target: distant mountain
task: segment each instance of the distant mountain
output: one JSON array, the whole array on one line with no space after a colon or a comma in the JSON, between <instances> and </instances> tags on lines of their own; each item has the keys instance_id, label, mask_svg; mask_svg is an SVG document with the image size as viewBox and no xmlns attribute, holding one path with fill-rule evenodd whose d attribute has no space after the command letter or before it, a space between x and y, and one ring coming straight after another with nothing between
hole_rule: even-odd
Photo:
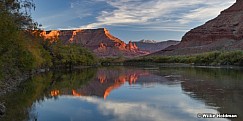
<instances>
[{"instance_id":1,"label":"distant mountain","mask_svg":"<svg viewBox=\"0 0 243 121\"><path fill-rule=\"evenodd\" d=\"M162 50L168 47L173 45L177 45L179 42L180 41L171 40L159 42L152 40L140 40L142 41L134 42L132 43L136 44L139 49L143 51L149 51L147 52L151 53Z\"/></svg>"},{"instance_id":2,"label":"distant mountain","mask_svg":"<svg viewBox=\"0 0 243 121\"><path fill-rule=\"evenodd\" d=\"M146 43L159 43L157 41L153 40L143 40L145 39L139 41L137 42Z\"/></svg>"},{"instance_id":3,"label":"distant mountain","mask_svg":"<svg viewBox=\"0 0 243 121\"><path fill-rule=\"evenodd\" d=\"M40 34L47 40L52 41L60 41L64 44L72 43L79 44L85 47L90 49L92 51L98 56L102 57L121 56L121 55L129 57L138 56L148 54L148 52L142 51L140 51L136 44L130 42L127 44L123 41L117 38L110 34L108 30L104 28L99 28L101 29L89 29L69 30L58 30L44 31Z\"/></svg>"},{"instance_id":4,"label":"distant mountain","mask_svg":"<svg viewBox=\"0 0 243 121\"><path fill-rule=\"evenodd\" d=\"M175 46L171 46L159 52L158 52L154 54L161 55L181 55L194 54L212 51L219 50L242 50L243 48L243 0L237 0L231 7L221 12L221 14L214 19L211 20L207 22L203 25L195 28L186 33L183 37L181 43Z\"/></svg>"}]
</instances>

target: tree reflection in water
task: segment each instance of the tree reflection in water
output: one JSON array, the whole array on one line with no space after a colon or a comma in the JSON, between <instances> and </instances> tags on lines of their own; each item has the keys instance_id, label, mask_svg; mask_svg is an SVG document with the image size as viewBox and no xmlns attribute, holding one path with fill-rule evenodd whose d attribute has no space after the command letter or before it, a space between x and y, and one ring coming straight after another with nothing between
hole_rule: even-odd
<instances>
[{"instance_id":1,"label":"tree reflection in water","mask_svg":"<svg viewBox=\"0 0 243 121\"><path fill-rule=\"evenodd\" d=\"M35 105L45 100L54 98L57 99L61 96L69 96L88 97L93 96L104 99L106 100L113 91L127 84L131 88L150 88L156 85L164 85L175 86L173 85L181 86L182 92L195 100L199 100L205 103L208 107L216 110L221 113L238 114L239 118L232 120L243 120L240 115L243 115L242 109L243 109L242 103L243 97L243 75L241 70L240 70L195 68L162 68L158 70L145 70L141 68L114 67L112 68L86 69L73 72L58 72L45 74L36 76L22 84L19 90L11 94L4 97L0 97L0 99L5 101L8 110L3 120L8 121L32 119L38 118L38 111L35 111ZM204 114L208 112L200 112Z\"/></svg>"}]
</instances>

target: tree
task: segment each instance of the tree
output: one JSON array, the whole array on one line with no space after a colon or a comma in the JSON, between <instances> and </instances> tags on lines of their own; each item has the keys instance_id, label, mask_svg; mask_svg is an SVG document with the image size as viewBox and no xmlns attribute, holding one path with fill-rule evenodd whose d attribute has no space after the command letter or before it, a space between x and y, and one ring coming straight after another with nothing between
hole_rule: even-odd
<instances>
[{"instance_id":1,"label":"tree","mask_svg":"<svg viewBox=\"0 0 243 121\"><path fill-rule=\"evenodd\" d=\"M33 0L0 0L0 55L0 76L7 75L12 76L24 70L28 70L33 68L38 64L36 64L41 56L42 52L44 52L42 48L38 43L34 43L31 39L30 36L26 36L29 34L26 34L27 30L32 30L37 28L37 23L33 22L31 18L31 10L35 8L35 4L34 6Z\"/></svg>"},{"instance_id":2,"label":"tree","mask_svg":"<svg viewBox=\"0 0 243 121\"><path fill-rule=\"evenodd\" d=\"M70 67L76 65L93 65L97 63L96 60L97 60L95 56L90 52L86 49L81 47L78 45L70 44L64 45L57 42L52 45L52 50L54 55L53 57L54 61L53 59L55 65L64 65Z\"/></svg>"},{"instance_id":3,"label":"tree","mask_svg":"<svg viewBox=\"0 0 243 121\"><path fill-rule=\"evenodd\" d=\"M0 3L0 14L8 14L11 18L15 23L18 29L32 29L37 28L37 26L38 24L31 19L31 10L34 9L35 9L35 3L34 5L33 0L1 0Z\"/></svg>"}]
</instances>

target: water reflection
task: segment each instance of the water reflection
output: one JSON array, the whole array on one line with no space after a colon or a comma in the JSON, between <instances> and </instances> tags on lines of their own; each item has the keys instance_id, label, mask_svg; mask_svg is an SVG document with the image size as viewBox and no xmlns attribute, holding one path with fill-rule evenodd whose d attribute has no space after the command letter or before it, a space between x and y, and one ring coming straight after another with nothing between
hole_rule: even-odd
<instances>
[{"instance_id":1,"label":"water reflection","mask_svg":"<svg viewBox=\"0 0 243 121\"><path fill-rule=\"evenodd\" d=\"M54 121L52 120L65 121L69 120L76 121L82 120L89 121L125 121L157 121L178 120L182 121L207 120L230 120L241 121L243 113L243 106L242 102L243 98L243 76L241 70L215 69L185 68L162 68L158 70L145 70L142 68L134 68L117 67L111 68L87 69L70 73L51 73L37 76L23 84L21 90L15 93L4 97L5 101L9 110L7 114L3 119L7 121L22 120ZM197 118L197 113L217 113L238 114L239 117L235 119L203 119Z\"/></svg>"},{"instance_id":2,"label":"water reflection","mask_svg":"<svg viewBox=\"0 0 243 121\"><path fill-rule=\"evenodd\" d=\"M77 88L74 88L67 90L67 88L64 88L56 86L53 90L50 91L50 96L66 95L81 96L95 96L102 97L106 99L112 91L118 88L127 83L130 85L132 85L136 84L137 80L143 81L143 84L147 84L144 82L150 83L154 83L154 81L140 80L143 78L151 78L149 79L157 78L157 81L162 81L165 79L161 77L153 75L153 76L147 71L145 71L141 69L136 69L118 68L114 69L108 68L100 68L99 70L98 68L95 78L90 79L85 85L81 85Z\"/></svg>"},{"instance_id":3,"label":"water reflection","mask_svg":"<svg viewBox=\"0 0 243 121\"><path fill-rule=\"evenodd\" d=\"M176 68L171 69L168 68L164 70L160 70L160 76L163 72L163 75L174 73L175 74L181 75L183 76L177 79L182 80L181 85L182 89L186 95L190 96L194 99L200 100L204 102L208 108L215 109L222 114L237 114L239 117L235 119L231 119L231 120L242 121L243 119L242 114L243 116L243 101L242 103L243 97L243 71L238 69L217 69L195 68Z\"/></svg>"}]
</instances>

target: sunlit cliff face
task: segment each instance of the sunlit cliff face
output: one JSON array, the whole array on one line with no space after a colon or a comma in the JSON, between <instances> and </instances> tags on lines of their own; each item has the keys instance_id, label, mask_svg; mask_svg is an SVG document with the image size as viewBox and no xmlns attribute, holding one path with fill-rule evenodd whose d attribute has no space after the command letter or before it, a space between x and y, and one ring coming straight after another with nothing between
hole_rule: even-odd
<instances>
[{"instance_id":1,"label":"sunlit cliff face","mask_svg":"<svg viewBox=\"0 0 243 121\"><path fill-rule=\"evenodd\" d=\"M105 28L104 27L104 32L107 37L115 42L120 43L124 42L119 39L110 34L110 32Z\"/></svg>"},{"instance_id":2,"label":"sunlit cliff face","mask_svg":"<svg viewBox=\"0 0 243 121\"><path fill-rule=\"evenodd\" d=\"M76 33L81 32L81 30L74 30L72 36L69 40L70 43L73 43L74 41L74 37L78 34Z\"/></svg>"},{"instance_id":3,"label":"sunlit cliff face","mask_svg":"<svg viewBox=\"0 0 243 121\"><path fill-rule=\"evenodd\" d=\"M127 45L125 42L114 36L105 28L100 28L98 29L87 29L67 30L60 30L42 31L40 34L41 38L42 37L46 40L51 41L49 42L61 41L61 43L67 44L72 43L81 45L92 50L97 56L108 57L113 56L117 56L122 54L125 56L137 56L142 55L149 54L148 52L139 50L135 43L129 42Z\"/></svg>"},{"instance_id":4,"label":"sunlit cliff face","mask_svg":"<svg viewBox=\"0 0 243 121\"><path fill-rule=\"evenodd\" d=\"M60 30L42 31L40 34L41 37L44 37L44 39L48 39L50 41L55 41L59 39L62 41L67 42L67 41L71 43L76 42L81 43L77 41L92 41L88 39L93 39L99 43L102 43L99 41L106 40L106 41L108 40L115 43L124 43L124 42L110 34L108 30L104 28L100 29L95 29L91 30L91 29L84 30L80 29L74 30ZM107 43L105 44L109 44L111 43Z\"/></svg>"},{"instance_id":5,"label":"sunlit cliff face","mask_svg":"<svg viewBox=\"0 0 243 121\"><path fill-rule=\"evenodd\" d=\"M51 30L48 34L46 31L41 32L40 35L41 37L45 37L43 38L52 42L57 41L59 37L60 33L60 31L58 30L53 30L52 32Z\"/></svg>"},{"instance_id":6,"label":"sunlit cliff face","mask_svg":"<svg viewBox=\"0 0 243 121\"><path fill-rule=\"evenodd\" d=\"M59 89L61 90L52 90L50 93L51 96L65 95L80 96L89 96L93 95L97 96L102 97L105 99L109 96L112 91L119 88L126 83L130 85L136 84L136 83L141 76L145 76L150 74L149 73L145 71L130 71L122 70L122 72L116 71L110 71L102 70L102 69L98 71L97 76L94 80L90 81L89 83L85 85L81 85L80 88L76 89L73 89L70 91L63 89L65 90Z\"/></svg>"}]
</instances>

